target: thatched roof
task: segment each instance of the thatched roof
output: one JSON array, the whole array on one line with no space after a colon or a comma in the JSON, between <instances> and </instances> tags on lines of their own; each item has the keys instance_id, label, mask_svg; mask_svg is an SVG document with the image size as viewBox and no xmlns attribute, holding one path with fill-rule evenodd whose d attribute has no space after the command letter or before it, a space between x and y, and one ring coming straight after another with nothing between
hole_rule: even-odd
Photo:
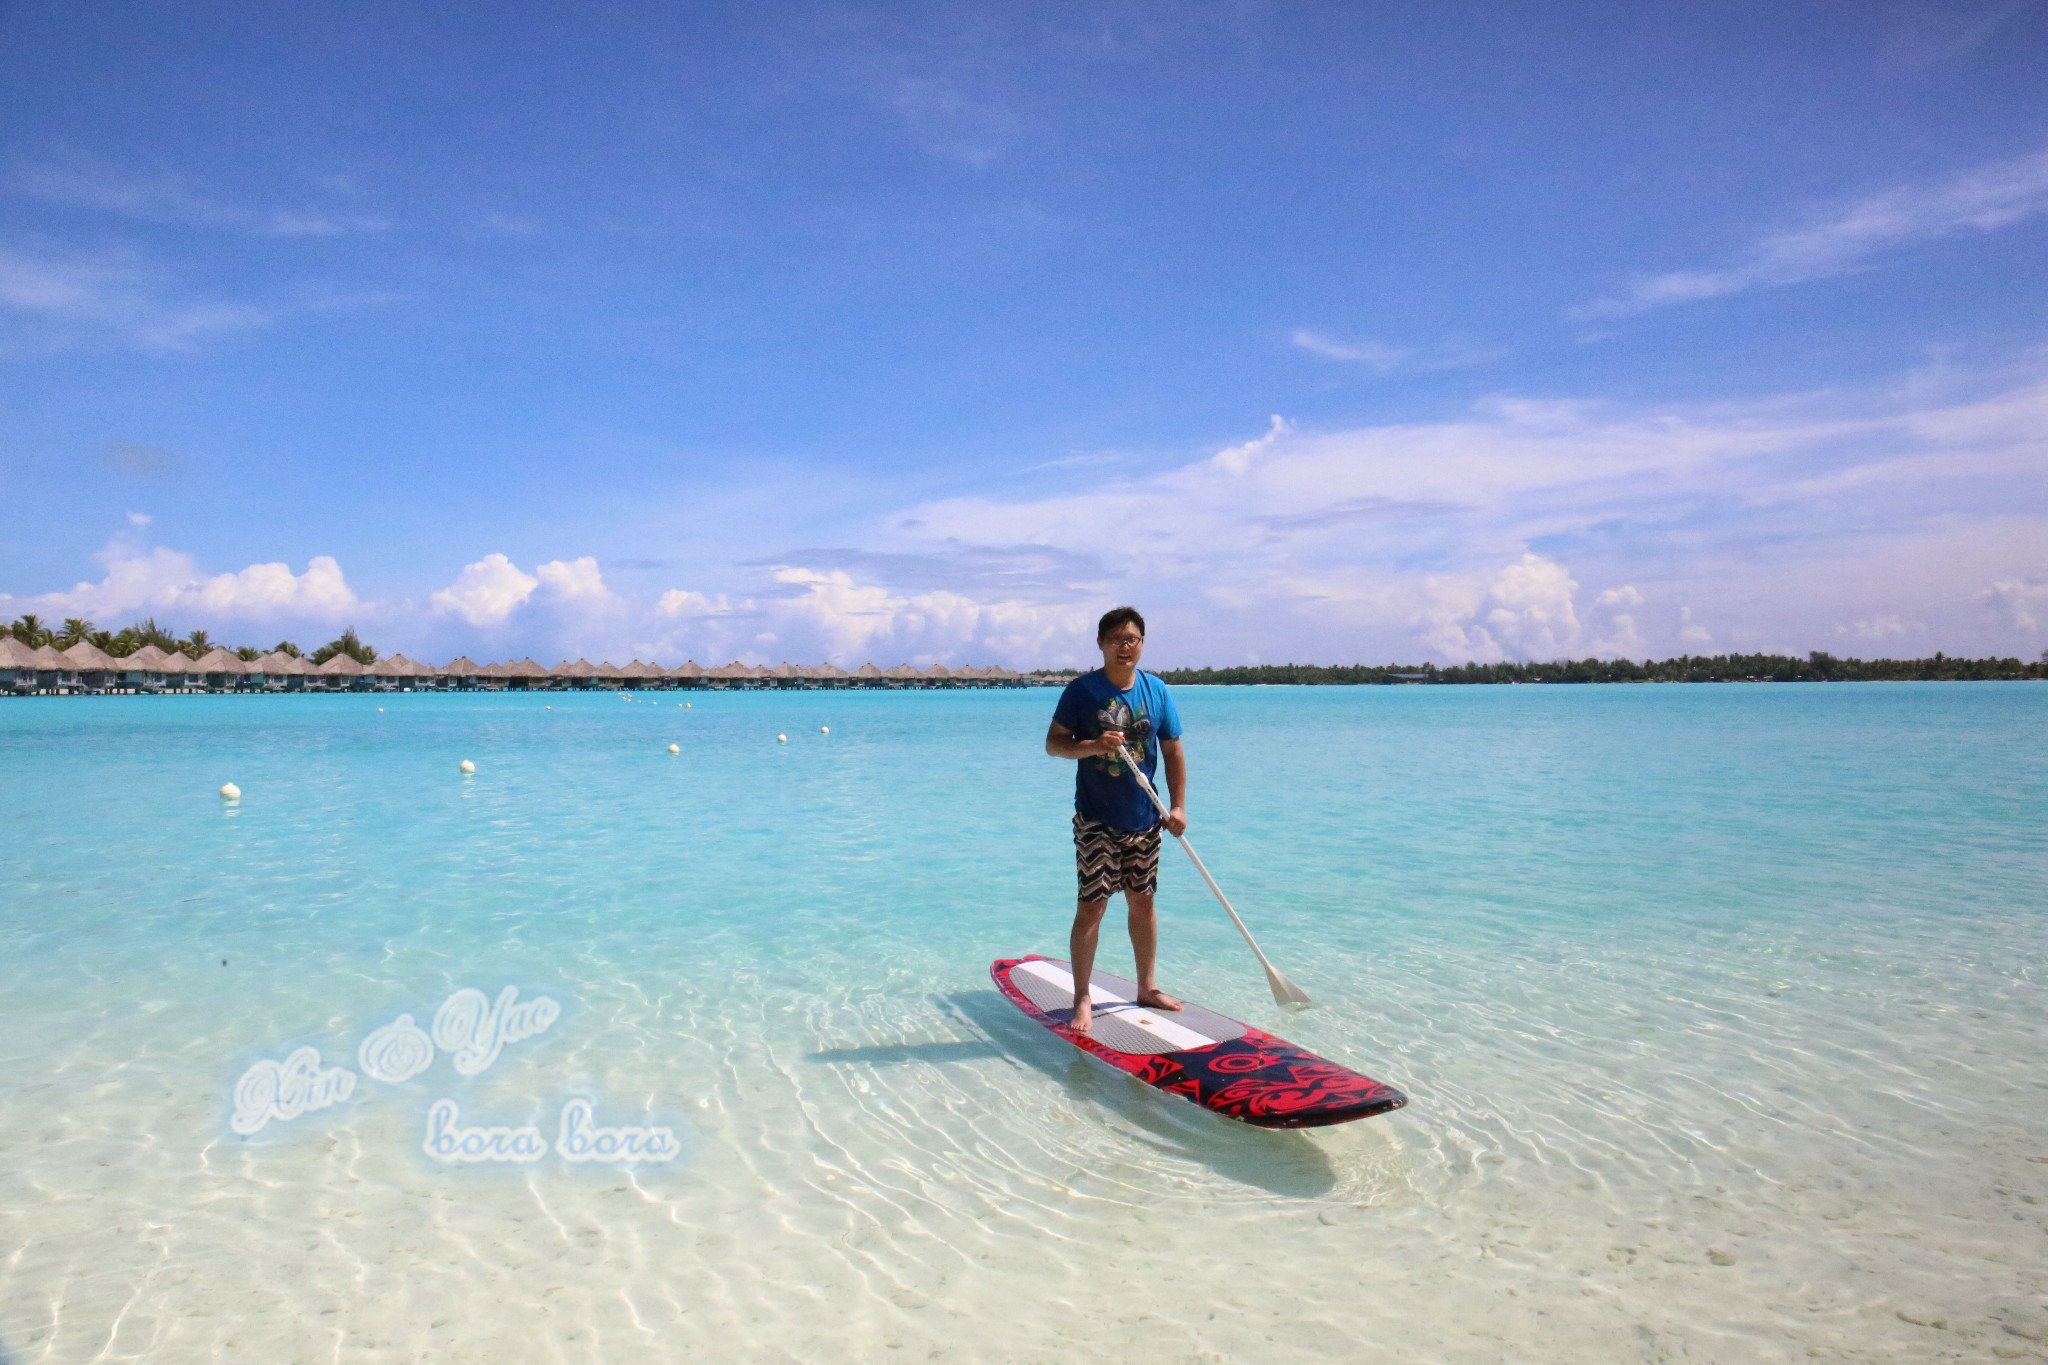
<instances>
[{"instance_id":1,"label":"thatched roof","mask_svg":"<svg viewBox=\"0 0 2048 1365\"><path fill-rule=\"evenodd\" d=\"M316 666L314 671L320 675L353 677L363 675L366 671L365 666L347 654L337 653L321 664Z\"/></svg>"},{"instance_id":2,"label":"thatched roof","mask_svg":"<svg viewBox=\"0 0 2048 1365\"><path fill-rule=\"evenodd\" d=\"M269 676L303 676L315 670L302 658L286 654L280 651L274 651L263 656L249 665L249 671L253 674L261 674Z\"/></svg>"},{"instance_id":3,"label":"thatched roof","mask_svg":"<svg viewBox=\"0 0 2048 1365\"><path fill-rule=\"evenodd\" d=\"M102 651L88 642L82 641L64 650L58 657L64 666L80 671L111 671L119 669L121 665Z\"/></svg>"},{"instance_id":4,"label":"thatched roof","mask_svg":"<svg viewBox=\"0 0 2048 1365\"><path fill-rule=\"evenodd\" d=\"M597 669L586 660L580 658L572 662L561 662L551 671L551 675L559 678L586 679L596 677Z\"/></svg>"},{"instance_id":5,"label":"thatched roof","mask_svg":"<svg viewBox=\"0 0 2048 1365\"><path fill-rule=\"evenodd\" d=\"M667 670L665 676L672 678L685 679L697 679L705 676L705 670L694 662L686 660L683 664L671 669Z\"/></svg>"},{"instance_id":6,"label":"thatched roof","mask_svg":"<svg viewBox=\"0 0 2048 1365\"><path fill-rule=\"evenodd\" d=\"M624 677L638 679L661 679L665 673L658 665L642 662L636 658L627 664L622 671Z\"/></svg>"},{"instance_id":7,"label":"thatched roof","mask_svg":"<svg viewBox=\"0 0 2048 1365\"><path fill-rule=\"evenodd\" d=\"M883 673L883 677L894 680L916 680L921 676L916 670L907 664L900 664L890 668Z\"/></svg>"},{"instance_id":8,"label":"thatched roof","mask_svg":"<svg viewBox=\"0 0 2048 1365\"><path fill-rule=\"evenodd\" d=\"M443 676L454 677L469 677L478 676L482 670L477 663L466 656L461 656L436 670Z\"/></svg>"},{"instance_id":9,"label":"thatched roof","mask_svg":"<svg viewBox=\"0 0 2048 1365\"><path fill-rule=\"evenodd\" d=\"M33 648L10 636L0 638L0 668L34 670L41 667L41 662Z\"/></svg>"},{"instance_id":10,"label":"thatched roof","mask_svg":"<svg viewBox=\"0 0 2048 1365\"><path fill-rule=\"evenodd\" d=\"M949 678L953 676L944 665L936 663L926 670L921 676L928 679L940 680Z\"/></svg>"},{"instance_id":11,"label":"thatched roof","mask_svg":"<svg viewBox=\"0 0 2048 1365\"><path fill-rule=\"evenodd\" d=\"M192 673L241 675L249 672L249 666L237 656L223 647L214 647L191 664Z\"/></svg>"},{"instance_id":12,"label":"thatched roof","mask_svg":"<svg viewBox=\"0 0 2048 1365\"><path fill-rule=\"evenodd\" d=\"M182 674L190 671L190 660L180 653L169 653L152 644L147 644L120 659L118 666L123 671L161 672L167 674Z\"/></svg>"},{"instance_id":13,"label":"thatched roof","mask_svg":"<svg viewBox=\"0 0 2048 1365\"><path fill-rule=\"evenodd\" d=\"M862 664L855 672L853 676L865 679L878 679L884 676L882 672L873 662L869 661Z\"/></svg>"}]
</instances>

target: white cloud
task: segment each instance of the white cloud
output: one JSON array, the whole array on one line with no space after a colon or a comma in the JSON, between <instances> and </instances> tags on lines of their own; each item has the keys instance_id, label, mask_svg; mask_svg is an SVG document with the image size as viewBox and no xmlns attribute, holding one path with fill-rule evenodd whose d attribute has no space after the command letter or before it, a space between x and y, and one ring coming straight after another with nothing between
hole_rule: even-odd
<instances>
[{"instance_id":1,"label":"white cloud","mask_svg":"<svg viewBox=\"0 0 2048 1365\"><path fill-rule=\"evenodd\" d=\"M142 222L220 229L274 237L328 236L389 230L391 223L381 216L330 208L257 209L239 205L183 176L168 173L138 174L83 160L19 165L0 182L9 193L59 207L106 213ZM349 192L345 182L327 181L329 192Z\"/></svg>"},{"instance_id":2,"label":"white cloud","mask_svg":"<svg viewBox=\"0 0 2048 1365\"><path fill-rule=\"evenodd\" d=\"M209 336L259 330L274 321L271 311L252 305L172 297L133 262L112 258L91 259L38 257L0 247L0 310L37 322L60 343L109 337L150 350L188 350Z\"/></svg>"},{"instance_id":3,"label":"white cloud","mask_svg":"<svg viewBox=\"0 0 2048 1365\"><path fill-rule=\"evenodd\" d=\"M1503 567L1494 577L1479 602L1468 605L1449 594L1431 616L1426 634L1427 643L1447 654L1487 662L1505 658L1544 659L1566 657L1581 643L1582 627L1575 608L1577 585L1563 565L1527 552L1520 559Z\"/></svg>"},{"instance_id":4,"label":"white cloud","mask_svg":"<svg viewBox=\"0 0 2048 1365\"><path fill-rule=\"evenodd\" d=\"M138 529L145 528L151 524L152 519L148 514L139 512L130 512L126 514L126 518L132 526Z\"/></svg>"},{"instance_id":5,"label":"white cloud","mask_svg":"<svg viewBox=\"0 0 2048 1365\"><path fill-rule=\"evenodd\" d=\"M2031 577L2048 529L2048 382L2002 375L2004 389L1959 373L1877 389L1634 410L1575 401L1495 397L1450 420L1304 433L1277 421L1255 440L1157 474L1096 479L1085 491L1022 498L958 497L908 507L888 521L892 552L955 555L1028 547L1095 563L1081 596L1180 606L1210 660L1286 650L1301 658L1410 658L1418 645L1463 658L1462 649L1533 650L1574 644L1569 622L1535 615L1536 602L1491 601L1495 576L1528 553L1609 586L1578 610L1577 649L1630 654L1688 651L1718 637L1730 648L1832 638L1834 623L1909 607L1913 619L1945 621L1943 641L1964 648L1959 621L1993 622L1975 603L1985 583ZM1651 600L1711 609L1716 628L1633 611ZM1509 613L1497 634L1484 618L1495 609Z\"/></svg>"},{"instance_id":6,"label":"white cloud","mask_svg":"<svg viewBox=\"0 0 2048 1365\"><path fill-rule=\"evenodd\" d=\"M1694 622L1692 609L1689 605L1680 608L1680 627L1676 635L1681 644L1688 646L1705 646L1712 644L1712 634L1708 629Z\"/></svg>"},{"instance_id":7,"label":"white cloud","mask_svg":"<svg viewBox=\"0 0 2048 1365\"><path fill-rule=\"evenodd\" d=\"M1760 240L1740 263L1717 269L1672 271L1641 279L1622 297L1600 301L1579 310L1581 316L1627 316L1664 306L1724 296L1756 288L1786 285L1841 274L1858 268L1885 252L1962 233L1994 231L2048 210L2048 149L2024 156L1975 167L1941 181L1895 187L1851 203L1810 226L1773 233Z\"/></svg>"},{"instance_id":8,"label":"white cloud","mask_svg":"<svg viewBox=\"0 0 2048 1365\"><path fill-rule=\"evenodd\" d=\"M1856 622L1848 631L1858 639L1867 643L1880 643L1898 638L1906 633L1908 625L1897 613L1886 613Z\"/></svg>"},{"instance_id":9,"label":"white cloud","mask_svg":"<svg viewBox=\"0 0 2048 1365\"><path fill-rule=\"evenodd\" d=\"M1397 370L1416 372L1436 372L1470 367L1498 359L1506 352L1455 345L1427 348L1397 346L1369 338L1345 340L1311 329L1296 329L1289 339L1295 348L1327 360L1361 365L1378 374L1387 374Z\"/></svg>"},{"instance_id":10,"label":"white cloud","mask_svg":"<svg viewBox=\"0 0 2048 1365\"><path fill-rule=\"evenodd\" d=\"M714 596L682 589L670 589L662 594L657 603L656 610L666 617L703 617L729 615L734 609L724 593Z\"/></svg>"},{"instance_id":11,"label":"white cloud","mask_svg":"<svg viewBox=\"0 0 2048 1365\"><path fill-rule=\"evenodd\" d=\"M78 582L71 590L18 599L26 608L54 615L74 615L112 620L144 613L198 613L207 619L266 620L302 618L318 621L334 621L361 607L334 557L314 556L303 573L294 574L286 563L254 564L234 573L202 574L192 555L163 547L145 548L119 538L98 556L108 572L99 582Z\"/></svg>"},{"instance_id":12,"label":"white cloud","mask_svg":"<svg viewBox=\"0 0 2048 1365\"><path fill-rule=\"evenodd\" d=\"M1290 338L1294 347L1326 359L1362 364L1381 373L1392 370L1413 354L1412 350L1369 339L1341 341L1310 329L1296 329Z\"/></svg>"},{"instance_id":13,"label":"white cloud","mask_svg":"<svg viewBox=\"0 0 2048 1365\"><path fill-rule=\"evenodd\" d=\"M1213 457L1213 465L1233 475L1243 475L1250 467L1255 457L1272 448L1278 441L1294 432L1294 426L1283 417L1276 414L1270 417L1269 429L1261 436L1251 441L1222 450Z\"/></svg>"},{"instance_id":14,"label":"white cloud","mask_svg":"<svg viewBox=\"0 0 2048 1365\"><path fill-rule=\"evenodd\" d=\"M501 624L531 597L539 585L540 579L523 572L502 553L494 552L464 567L453 584L432 594L431 602L441 610L461 617L475 627Z\"/></svg>"},{"instance_id":15,"label":"white cloud","mask_svg":"<svg viewBox=\"0 0 2048 1365\"><path fill-rule=\"evenodd\" d=\"M541 585L551 596L564 600L590 603L615 601L614 596L603 582L598 562L594 557L585 556L571 561L552 561L538 565L535 572Z\"/></svg>"},{"instance_id":16,"label":"white cloud","mask_svg":"<svg viewBox=\"0 0 2048 1365\"><path fill-rule=\"evenodd\" d=\"M2048 621L2048 581L2027 582L2014 579L1996 581L1981 597L1984 602L2004 624L2013 630L2034 633L2043 630L2043 621Z\"/></svg>"},{"instance_id":17,"label":"white cloud","mask_svg":"<svg viewBox=\"0 0 2048 1365\"><path fill-rule=\"evenodd\" d=\"M984 601L944 589L899 595L879 584L859 582L844 570L821 571L799 566L782 566L772 571L775 581L799 591L761 603L780 636L817 639L826 657L842 663L861 661L868 653L886 648L918 660L962 659L963 653L979 653L983 658L1038 658L1058 637L1081 627L1085 612L1073 607L1008 600Z\"/></svg>"}]
</instances>

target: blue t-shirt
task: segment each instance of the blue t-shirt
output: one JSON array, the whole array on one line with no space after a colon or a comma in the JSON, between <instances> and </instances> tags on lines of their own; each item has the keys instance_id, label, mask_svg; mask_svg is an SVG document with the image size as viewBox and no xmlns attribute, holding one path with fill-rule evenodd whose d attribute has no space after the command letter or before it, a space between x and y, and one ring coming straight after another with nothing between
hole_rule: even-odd
<instances>
[{"instance_id":1,"label":"blue t-shirt","mask_svg":"<svg viewBox=\"0 0 2048 1365\"><path fill-rule=\"evenodd\" d=\"M1167 687L1157 676L1138 670L1128 691L1117 689L1100 668L1075 679L1066 686L1052 718L1079 739L1096 739L1108 729L1122 730L1128 747L1157 789L1158 740L1178 740L1182 734L1181 720ZM1083 816L1126 833L1152 830L1159 822L1158 811L1116 754L1085 757L1077 763L1076 811Z\"/></svg>"}]
</instances>

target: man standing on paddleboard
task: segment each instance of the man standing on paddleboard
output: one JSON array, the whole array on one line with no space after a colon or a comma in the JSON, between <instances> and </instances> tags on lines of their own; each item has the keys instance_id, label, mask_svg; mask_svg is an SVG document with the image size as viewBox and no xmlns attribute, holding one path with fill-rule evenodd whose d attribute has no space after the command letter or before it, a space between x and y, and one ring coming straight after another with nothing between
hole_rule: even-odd
<instances>
[{"instance_id":1,"label":"man standing on paddleboard","mask_svg":"<svg viewBox=\"0 0 2048 1365\"><path fill-rule=\"evenodd\" d=\"M1073 828L1079 884L1076 915L1069 940L1076 1000L1071 1028L1085 1034L1093 1024L1089 985L1102 922L1110 897L1121 889L1128 905L1128 926L1136 960L1139 1004L1163 1010L1181 1010L1182 1002L1159 991L1155 977L1157 922L1154 904L1162 824L1177 837L1186 829L1185 768L1178 712L1164 681L1137 668L1145 640L1145 623L1137 609L1123 605L1103 615L1097 629L1104 667L1072 680L1062 694L1046 738L1046 752L1057 758L1079 760ZM1170 812L1163 818L1125 764L1120 748L1127 747L1149 780L1156 781L1156 756L1164 754Z\"/></svg>"}]
</instances>

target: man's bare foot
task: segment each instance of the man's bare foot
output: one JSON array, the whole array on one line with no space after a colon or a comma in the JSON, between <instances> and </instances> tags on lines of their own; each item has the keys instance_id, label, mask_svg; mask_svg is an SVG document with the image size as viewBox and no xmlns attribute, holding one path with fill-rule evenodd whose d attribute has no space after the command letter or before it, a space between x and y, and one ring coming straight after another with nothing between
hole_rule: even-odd
<instances>
[{"instance_id":1,"label":"man's bare foot","mask_svg":"<svg viewBox=\"0 0 2048 1365\"><path fill-rule=\"evenodd\" d=\"M1086 1034L1092 1031L1092 1000L1085 997L1077 997L1069 1026L1073 1031Z\"/></svg>"},{"instance_id":2,"label":"man's bare foot","mask_svg":"<svg viewBox=\"0 0 2048 1365\"><path fill-rule=\"evenodd\" d=\"M1169 1011L1177 1011L1184 1008L1184 1002L1167 995L1156 988L1139 992L1136 1003L1144 1006Z\"/></svg>"}]
</instances>

